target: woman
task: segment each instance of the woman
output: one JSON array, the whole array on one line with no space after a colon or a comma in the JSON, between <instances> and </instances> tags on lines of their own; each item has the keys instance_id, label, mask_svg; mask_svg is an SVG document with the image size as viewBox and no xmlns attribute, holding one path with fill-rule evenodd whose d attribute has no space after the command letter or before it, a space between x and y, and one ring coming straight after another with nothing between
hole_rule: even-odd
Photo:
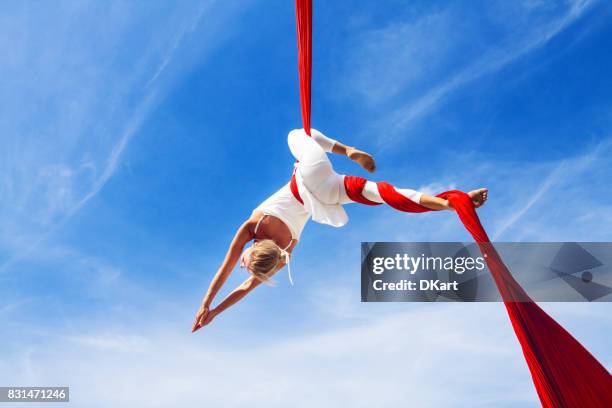
<instances>
[{"instance_id":1,"label":"woman","mask_svg":"<svg viewBox=\"0 0 612 408\"><path fill-rule=\"evenodd\" d=\"M371 155L330 138L315 129L311 129L311 138L301 128L289 132L288 142L291 152L297 160L292 180L258 206L237 231L221 266L211 284L196 315L192 328L192 333L208 324L220 313L241 299L262 282L269 282L271 276L288 264L290 255L297 244L304 226L309 219L338 227L349 221L342 205L353 202L345 186L345 176L335 173L327 155L330 152L346 156L371 173L375 171L375 162ZM241 265L252 275L247 279L214 308L209 307L239 260ZM430 210L453 210L448 200L421 193L414 190L393 188L396 192ZM376 182L366 181L362 193L368 203L375 204L384 202ZM487 189L482 188L468 193L476 208L480 207L487 199ZM244 246L252 239L253 243L243 254Z\"/></svg>"}]
</instances>

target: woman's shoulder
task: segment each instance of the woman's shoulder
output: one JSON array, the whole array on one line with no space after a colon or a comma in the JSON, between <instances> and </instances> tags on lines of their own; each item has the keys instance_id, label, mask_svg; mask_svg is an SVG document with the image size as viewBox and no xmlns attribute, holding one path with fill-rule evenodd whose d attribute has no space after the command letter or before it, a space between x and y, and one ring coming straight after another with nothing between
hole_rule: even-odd
<instances>
[{"instance_id":1,"label":"woman's shoulder","mask_svg":"<svg viewBox=\"0 0 612 408\"><path fill-rule=\"evenodd\" d=\"M254 209L251 214L247 220L246 223L253 226L253 227L266 215L263 211L259 209Z\"/></svg>"},{"instance_id":2,"label":"woman's shoulder","mask_svg":"<svg viewBox=\"0 0 612 408\"><path fill-rule=\"evenodd\" d=\"M259 221L264 215L263 211L258 210L254 210L250 215L243 223L241 227L244 230L248 231L249 235L252 237L254 236L256 227Z\"/></svg>"}]
</instances>

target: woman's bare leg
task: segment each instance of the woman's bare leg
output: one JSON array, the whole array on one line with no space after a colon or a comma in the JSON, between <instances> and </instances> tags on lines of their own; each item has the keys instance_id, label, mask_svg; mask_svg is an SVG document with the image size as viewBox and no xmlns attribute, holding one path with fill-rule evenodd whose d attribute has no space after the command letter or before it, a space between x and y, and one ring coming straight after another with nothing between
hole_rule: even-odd
<instances>
[{"instance_id":1,"label":"woman's bare leg","mask_svg":"<svg viewBox=\"0 0 612 408\"><path fill-rule=\"evenodd\" d=\"M422 194L419 204L420 204L430 209L437 210L453 210L453 209L448 200L433 196ZM488 189L484 188L473 190L468 193L475 207L477 208L483 205L487 201L488 195Z\"/></svg>"},{"instance_id":2,"label":"woman's bare leg","mask_svg":"<svg viewBox=\"0 0 612 408\"><path fill-rule=\"evenodd\" d=\"M451 210L453 209L449 202L449 200L425 194L422 194L419 204L430 209L435 210Z\"/></svg>"},{"instance_id":3,"label":"woman's bare leg","mask_svg":"<svg viewBox=\"0 0 612 408\"><path fill-rule=\"evenodd\" d=\"M405 189L395 188L396 191L413 201L433 210L453 210L453 209L448 200L426 194L410 189ZM371 181L367 181L362 192L364 197L373 202L384 203L384 201L381 197L376 183ZM485 188L481 188L469 192L468 194L472 200L476 208L480 207L487 201L488 195L488 190ZM353 201L349 199L343 187L341 190L341 203L345 204Z\"/></svg>"}]
</instances>

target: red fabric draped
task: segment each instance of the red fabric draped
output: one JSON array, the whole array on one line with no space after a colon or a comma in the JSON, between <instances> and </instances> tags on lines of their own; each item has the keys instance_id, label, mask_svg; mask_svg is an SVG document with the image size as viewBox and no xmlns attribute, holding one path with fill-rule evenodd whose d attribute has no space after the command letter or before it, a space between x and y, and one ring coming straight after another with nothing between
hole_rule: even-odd
<instances>
[{"instance_id":1,"label":"red fabric draped","mask_svg":"<svg viewBox=\"0 0 612 408\"><path fill-rule=\"evenodd\" d=\"M541 402L544 407L612 407L612 378L604 366L599 363L576 339L532 301L513 277L490 242L468 195L462 191L452 190L437 195L449 200L467 230L478 244L503 299L513 327L520 343ZM398 210L408 212L425 212L430 210L400 194L388 183L378 182L378 190L385 203ZM379 205L362 196L366 179L352 176L345 176L345 188L349 197L354 201L371 205Z\"/></svg>"},{"instance_id":2,"label":"red fabric draped","mask_svg":"<svg viewBox=\"0 0 612 408\"><path fill-rule=\"evenodd\" d=\"M290 189L294 197L303 205L304 203L301 197L300 196L296 180L295 173L295 168L290 181Z\"/></svg>"},{"instance_id":3,"label":"red fabric draped","mask_svg":"<svg viewBox=\"0 0 612 408\"><path fill-rule=\"evenodd\" d=\"M612 407L612 376L577 340L533 302L512 276L491 243L467 194L456 189L437 195L450 201L464 226L478 244L501 295L532 376L542 406L547 408L574 407L579 408ZM312 0L296 0L296 15L302 116L304 129L310 135L312 28ZM430 210L400 194L389 183L379 182L377 186L381 196L388 205L400 211L420 213ZM379 205L364 197L362 193L366 180L359 177L345 176L345 187L348 195L353 201L369 205ZM290 184L294 196L301 202L294 174Z\"/></svg>"},{"instance_id":4,"label":"red fabric draped","mask_svg":"<svg viewBox=\"0 0 612 408\"><path fill-rule=\"evenodd\" d=\"M303 127L308 135L310 135L311 127L310 123L311 111L311 92L312 38L312 0L296 0L296 21L298 45L298 66L300 82L300 93Z\"/></svg>"},{"instance_id":5,"label":"red fabric draped","mask_svg":"<svg viewBox=\"0 0 612 408\"><path fill-rule=\"evenodd\" d=\"M364 197L362 193L363 190L367 181L365 178L357 177L345 177L344 182L346 191L348 196L352 201L368 205L378 205L382 204L370 200Z\"/></svg>"}]
</instances>

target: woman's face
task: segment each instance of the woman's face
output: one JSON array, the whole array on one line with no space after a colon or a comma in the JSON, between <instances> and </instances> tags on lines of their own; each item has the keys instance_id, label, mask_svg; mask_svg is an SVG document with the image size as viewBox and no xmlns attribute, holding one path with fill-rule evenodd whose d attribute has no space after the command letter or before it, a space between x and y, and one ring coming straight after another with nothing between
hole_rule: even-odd
<instances>
[{"instance_id":1,"label":"woman's face","mask_svg":"<svg viewBox=\"0 0 612 408\"><path fill-rule=\"evenodd\" d=\"M248 269L248 266L250 262L250 258L252 247L249 247L243 254L240 261L240 267L243 268Z\"/></svg>"}]
</instances>

